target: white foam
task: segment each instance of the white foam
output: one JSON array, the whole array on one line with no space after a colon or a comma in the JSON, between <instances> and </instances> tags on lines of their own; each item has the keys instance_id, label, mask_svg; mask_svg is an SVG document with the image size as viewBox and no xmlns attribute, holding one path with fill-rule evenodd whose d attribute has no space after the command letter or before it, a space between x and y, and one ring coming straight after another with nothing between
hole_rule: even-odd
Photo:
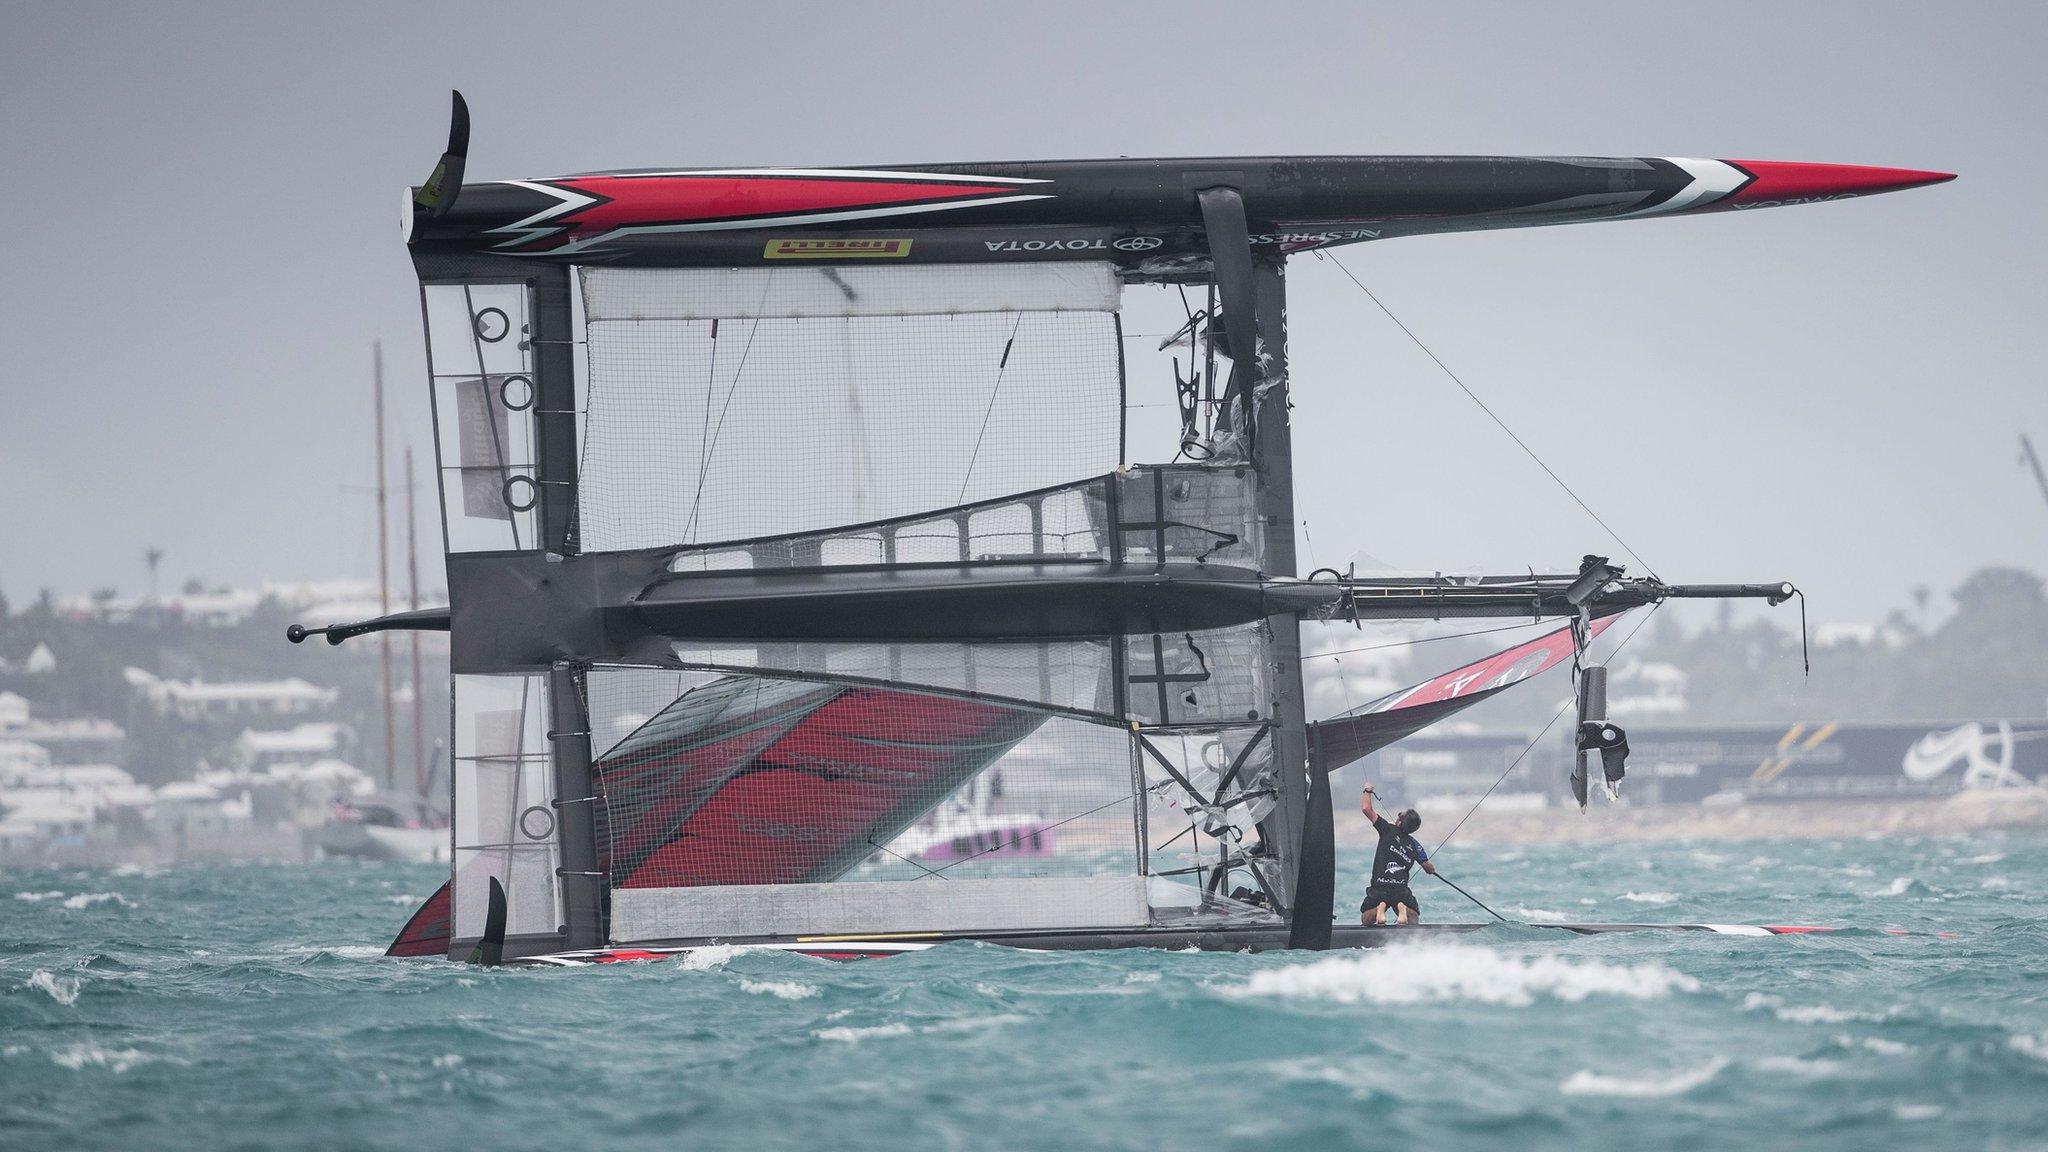
<instances>
[{"instance_id":1,"label":"white foam","mask_svg":"<svg viewBox=\"0 0 2048 1152\"><path fill-rule=\"evenodd\" d=\"M874 1038L907 1035L912 1032L911 1026L899 1022L879 1026L863 1027L843 1026L818 1030L813 1033L818 1039L837 1042L855 1043Z\"/></svg>"},{"instance_id":2,"label":"white foam","mask_svg":"<svg viewBox=\"0 0 2048 1152\"><path fill-rule=\"evenodd\" d=\"M1515 1006L1531 1004L1539 994L1574 1003L1596 994L1636 999L1660 998L1674 991L1694 991L1700 987L1690 976L1658 965L1628 966L1550 956L1520 958L1462 944L1389 947L1258 972L1243 986L1218 989L1225 996L1331 1000L1340 1003L1412 1004L1464 1001Z\"/></svg>"},{"instance_id":3,"label":"white foam","mask_svg":"<svg viewBox=\"0 0 2048 1152\"><path fill-rule=\"evenodd\" d=\"M928 1034L976 1031L995 1026L1022 1022L1027 1018L1016 1014L999 1014L989 1016L943 1021L914 1028L899 1022L876 1026L860 1027L843 1026L815 1031L813 1035L819 1039L838 1042L856 1043L869 1039L907 1035L914 1033Z\"/></svg>"},{"instance_id":4,"label":"white foam","mask_svg":"<svg viewBox=\"0 0 2048 1152\"><path fill-rule=\"evenodd\" d=\"M1655 891L1641 893L1630 891L1623 894L1619 899L1636 903L1655 905L1663 905L1675 902L1678 898L1675 894Z\"/></svg>"},{"instance_id":5,"label":"white foam","mask_svg":"<svg viewBox=\"0 0 2048 1152\"><path fill-rule=\"evenodd\" d=\"M117 1074L123 1073L140 1064L147 1062L150 1058L136 1049L109 1050L90 1044L86 1044L54 1052L50 1055L53 1063L76 1072L89 1067L104 1067Z\"/></svg>"},{"instance_id":6,"label":"white foam","mask_svg":"<svg viewBox=\"0 0 2048 1152\"><path fill-rule=\"evenodd\" d=\"M713 944L690 949L681 955L679 966L685 970L694 971L706 971L722 967L739 954L739 948L732 945L719 945Z\"/></svg>"},{"instance_id":7,"label":"white foam","mask_svg":"<svg viewBox=\"0 0 2048 1152\"><path fill-rule=\"evenodd\" d=\"M124 907L134 908L134 903L121 894L113 892L100 892L98 893L82 893L70 896L61 903L64 908L72 910L82 910L88 907L113 901Z\"/></svg>"},{"instance_id":8,"label":"white foam","mask_svg":"<svg viewBox=\"0 0 2048 1152\"><path fill-rule=\"evenodd\" d=\"M986 1016L972 1017L942 1021L917 1029L924 1033L941 1033L967 1031L976 1031L991 1027L1025 1022L1027 1017L1013 1013L1003 1013Z\"/></svg>"},{"instance_id":9,"label":"white foam","mask_svg":"<svg viewBox=\"0 0 2048 1152\"><path fill-rule=\"evenodd\" d=\"M1844 1048L1861 1048L1880 1055L1906 1055L1916 1051L1912 1045L1876 1037L1856 1037L1848 1035L1839 1035L1834 1038L1837 1045Z\"/></svg>"},{"instance_id":10,"label":"white foam","mask_svg":"<svg viewBox=\"0 0 2048 1152\"><path fill-rule=\"evenodd\" d=\"M1581 1070L1562 1082L1559 1090L1568 1095L1607 1096L1629 1098L1661 1098L1682 1095L1710 1082L1729 1062L1724 1058L1717 1057L1697 1068L1681 1071L1665 1077L1633 1079Z\"/></svg>"},{"instance_id":11,"label":"white foam","mask_svg":"<svg viewBox=\"0 0 2048 1152\"><path fill-rule=\"evenodd\" d=\"M1746 996L1742 1006L1745 1011L1768 1010L1778 1019L1786 1022L1805 1024L1839 1024L1855 1022L1882 1022L1883 1016L1840 1009L1825 1004L1809 1005L1787 1005L1778 997L1753 993Z\"/></svg>"},{"instance_id":12,"label":"white foam","mask_svg":"<svg viewBox=\"0 0 2048 1152\"><path fill-rule=\"evenodd\" d=\"M1123 981L1125 985L1158 983L1162 978L1160 973L1140 971L1126 974Z\"/></svg>"},{"instance_id":13,"label":"white foam","mask_svg":"<svg viewBox=\"0 0 2048 1152\"><path fill-rule=\"evenodd\" d=\"M70 1006L75 1004L80 994L81 981L74 977L59 977L47 970L37 968L26 983L28 987L43 990L61 1005Z\"/></svg>"},{"instance_id":14,"label":"white foam","mask_svg":"<svg viewBox=\"0 0 2048 1152\"><path fill-rule=\"evenodd\" d=\"M54 899L62 899L65 894L61 891L28 892L24 891L13 894L16 900L27 902L41 902Z\"/></svg>"},{"instance_id":15,"label":"white foam","mask_svg":"<svg viewBox=\"0 0 2048 1152\"><path fill-rule=\"evenodd\" d=\"M1786 1074L1808 1079L1825 1079L1842 1075L1847 1067L1839 1061L1786 1056L1763 1057L1755 1062L1756 1069L1764 1072Z\"/></svg>"},{"instance_id":16,"label":"white foam","mask_svg":"<svg viewBox=\"0 0 2048 1152\"><path fill-rule=\"evenodd\" d=\"M2023 1034L2009 1036L2008 1046L2014 1051L2041 1060L2048 1061L2048 1037L2039 1037Z\"/></svg>"},{"instance_id":17,"label":"white foam","mask_svg":"<svg viewBox=\"0 0 2048 1152\"><path fill-rule=\"evenodd\" d=\"M2015 886L2009 878L2002 876L1990 876L1980 881L1980 888L1987 890L2008 890Z\"/></svg>"},{"instance_id":18,"label":"white foam","mask_svg":"<svg viewBox=\"0 0 2048 1152\"><path fill-rule=\"evenodd\" d=\"M370 945L328 945L309 948L295 951L297 955L314 955L325 954L345 958L383 958L387 953L387 948Z\"/></svg>"},{"instance_id":19,"label":"white foam","mask_svg":"<svg viewBox=\"0 0 2048 1152\"><path fill-rule=\"evenodd\" d=\"M1944 1114L1945 1110L1942 1106L1930 1104L1900 1104L1893 1107L1893 1116L1900 1121L1918 1121L1936 1119Z\"/></svg>"},{"instance_id":20,"label":"white foam","mask_svg":"<svg viewBox=\"0 0 2048 1152\"><path fill-rule=\"evenodd\" d=\"M1523 920L1562 921L1568 919L1569 913L1545 909L1516 906L1509 906L1507 910Z\"/></svg>"},{"instance_id":21,"label":"white foam","mask_svg":"<svg viewBox=\"0 0 2048 1152\"><path fill-rule=\"evenodd\" d=\"M401 906L415 906L425 898L407 894L395 894L382 897L382 901L389 904Z\"/></svg>"},{"instance_id":22,"label":"white foam","mask_svg":"<svg viewBox=\"0 0 2048 1152\"><path fill-rule=\"evenodd\" d=\"M2006 853L1991 853L1963 859L1961 863L1973 865L1986 865L1993 864L2003 861L2006 857Z\"/></svg>"},{"instance_id":23,"label":"white foam","mask_svg":"<svg viewBox=\"0 0 2048 1152\"><path fill-rule=\"evenodd\" d=\"M464 1063L464 1059L461 1055L452 1053L432 1057L432 1064L435 1069L451 1070L460 1066Z\"/></svg>"},{"instance_id":24,"label":"white foam","mask_svg":"<svg viewBox=\"0 0 2048 1152\"><path fill-rule=\"evenodd\" d=\"M800 1000L818 996L821 991L817 987L799 982L787 981L757 981L742 979L740 985L742 990L748 993L760 995L767 995L786 1000Z\"/></svg>"}]
</instances>

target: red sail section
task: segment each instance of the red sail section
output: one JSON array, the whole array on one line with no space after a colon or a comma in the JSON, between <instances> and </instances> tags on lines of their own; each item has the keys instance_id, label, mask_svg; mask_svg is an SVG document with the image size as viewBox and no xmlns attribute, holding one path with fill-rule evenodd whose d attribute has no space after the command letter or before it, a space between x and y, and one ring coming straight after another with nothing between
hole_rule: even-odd
<instances>
[{"instance_id":1,"label":"red sail section","mask_svg":"<svg viewBox=\"0 0 2048 1152\"><path fill-rule=\"evenodd\" d=\"M1312 741L1325 768L1332 771L1411 735L1444 718L1566 661L1572 654L1571 633L1567 626L1375 701L1343 715L1309 725ZM1599 636L1619 615L1597 618L1590 625L1591 636Z\"/></svg>"},{"instance_id":2,"label":"red sail section","mask_svg":"<svg viewBox=\"0 0 2048 1152\"><path fill-rule=\"evenodd\" d=\"M608 870L615 888L818 882L832 880L857 864L1038 727L1043 715L999 704L895 690L730 677L687 694L599 760L595 770L603 793Z\"/></svg>"},{"instance_id":3,"label":"red sail section","mask_svg":"<svg viewBox=\"0 0 2048 1152\"><path fill-rule=\"evenodd\" d=\"M451 883L445 883L424 901L409 919L387 950L386 956L413 957L445 957L448 952L452 930L452 910Z\"/></svg>"}]
</instances>

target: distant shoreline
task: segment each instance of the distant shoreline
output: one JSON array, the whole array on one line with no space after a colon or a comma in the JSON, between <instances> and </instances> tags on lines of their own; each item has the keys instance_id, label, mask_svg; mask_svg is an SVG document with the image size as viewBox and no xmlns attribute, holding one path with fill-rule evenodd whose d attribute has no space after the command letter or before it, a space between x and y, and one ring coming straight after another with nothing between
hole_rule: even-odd
<instances>
[{"instance_id":1,"label":"distant shoreline","mask_svg":"<svg viewBox=\"0 0 2048 1152\"><path fill-rule=\"evenodd\" d=\"M1456 834L1463 843L1621 842L1776 839L1835 839L1892 835L1955 835L2005 829L2048 829L2048 789L2004 789L1960 793L1934 800L1815 800L1741 804L1632 807L1595 798L1584 814L1556 807L1534 811L1474 812ZM1458 813L1432 811L1421 835L1426 844L1450 830ZM1362 819L1348 821L1339 813L1337 831L1339 843L1362 843L1368 838Z\"/></svg>"}]
</instances>

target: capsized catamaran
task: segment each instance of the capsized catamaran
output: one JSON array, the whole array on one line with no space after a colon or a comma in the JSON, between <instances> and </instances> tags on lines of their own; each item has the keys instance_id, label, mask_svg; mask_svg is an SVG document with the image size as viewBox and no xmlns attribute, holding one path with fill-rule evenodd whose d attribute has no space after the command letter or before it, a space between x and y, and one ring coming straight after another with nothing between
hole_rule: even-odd
<instances>
[{"instance_id":1,"label":"capsized catamaran","mask_svg":"<svg viewBox=\"0 0 2048 1152\"><path fill-rule=\"evenodd\" d=\"M427 334L451 607L320 629L331 641L392 627L453 631L453 876L408 922L391 953L566 963L627 959L722 941L841 957L887 954L963 937L1030 947L1318 948L1366 943L1399 930L1333 925L1332 770L1566 660L1579 681L1577 798L1625 773L1626 735L1605 716L1605 673L1587 647L1617 614L1675 597L1790 598L1792 584L1677 585L1589 556L1577 571L1464 578L1297 571L1284 288L1289 254L1396 236L1677 215L1839 199L1942 182L1946 173L1833 165L1665 158L1295 157L919 165L902 168L656 170L464 184L468 115L458 95L447 155L405 206ZM1305 715L1300 635L1305 621L1559 617L1560 629L1365 707L1314 723ZM1187 321L1169 340L1181 442L1169 464L1130 463L1123 295L1155 285L1182 293ZM944 860L926 858L909 829L994 774L1030 829Z\"/></svg>"}]
</instances>

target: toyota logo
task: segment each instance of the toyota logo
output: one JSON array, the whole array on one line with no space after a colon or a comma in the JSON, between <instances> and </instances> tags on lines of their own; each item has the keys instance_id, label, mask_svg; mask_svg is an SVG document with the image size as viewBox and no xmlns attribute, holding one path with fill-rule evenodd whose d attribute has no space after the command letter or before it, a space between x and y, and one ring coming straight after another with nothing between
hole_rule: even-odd
<instances>
[{"instance_id":1,"label":"toyota logo","mask_svg":"<svg viewBox=\"0 0 2048 1152\"><path fill-rule=\"evenodd\" d=\"M1112 245L1115 249L1132 252L1146 251L1160 247L1164 242L1161 238L1153 236L1132 236L1114 240Z\"/></svg>"}]
</instances>

